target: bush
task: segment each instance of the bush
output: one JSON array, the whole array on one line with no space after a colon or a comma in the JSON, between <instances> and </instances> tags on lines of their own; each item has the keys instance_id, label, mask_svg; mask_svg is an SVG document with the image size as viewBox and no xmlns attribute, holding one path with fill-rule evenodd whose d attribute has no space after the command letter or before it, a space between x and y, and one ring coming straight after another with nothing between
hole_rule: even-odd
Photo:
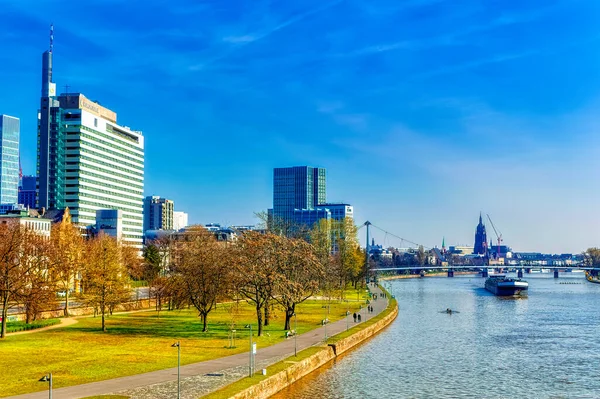
<instances>
[{"instance_id":1,"label":"bush","mask_svg":"<svg viewBox=\"0 0 600 399\"><path fill-rule=\"evenodd\" d=\"M55 325L60 323L60 319L49 319L37 320L27 324L23 321L7 322L7 333L26 331L45 327Z\"/></svg>"}]
</instances>

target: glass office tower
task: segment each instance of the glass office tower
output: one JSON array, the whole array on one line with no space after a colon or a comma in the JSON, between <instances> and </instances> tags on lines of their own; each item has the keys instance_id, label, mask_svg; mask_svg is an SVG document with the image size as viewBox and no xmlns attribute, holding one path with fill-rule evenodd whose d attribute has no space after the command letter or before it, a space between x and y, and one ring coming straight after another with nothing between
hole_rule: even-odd
<instances>
[{"instance_id":1,"label":"glass office tower","mask_svg":"<svg viewBox=\"0 0 600 399\"><path fill-rule=\"evenodd\" d=\"M0 115L0 135L1 145L0 149L1 153L0 164L1 168L0 175L0 204L17 204L18 200L19 170L19 147L20 125L20 119L5 115Z\"/></svg>"},{"instance_id":2,"label":"glass office tower","mask_svg":"<svg viewBox=\"0 0 600 399\"><path fill-rule=\"evenodd\" d=\"M292 221L294 218L294 209L311 209L317 207L317 205L326 202L326 173L324 168L320 168L305 166L296 166L298 167L280 168L274 168L273 212L272 216L283 221Z\"/></svg>"}]
</instances>

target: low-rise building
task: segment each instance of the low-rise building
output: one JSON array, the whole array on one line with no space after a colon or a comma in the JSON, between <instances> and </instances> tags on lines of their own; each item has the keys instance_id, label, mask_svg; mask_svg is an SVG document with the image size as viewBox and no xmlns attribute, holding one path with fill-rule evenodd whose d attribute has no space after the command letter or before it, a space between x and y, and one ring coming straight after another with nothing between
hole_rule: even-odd
<instances>
[{"instance_id":1,"label":"low-rise building","mask_svg":"<svg viewBox=\"0 0 600 399\"><path fill-rule=\"evenodd\" d=\"M51 227L51 220L39 217L34 217L30 216L28 210L19 210L0 216L0 223L5 224L15 221L17 221L24 227L33 231L37 234L41 235L48 238L50 237Z\"/></svg>"}]
</instances>

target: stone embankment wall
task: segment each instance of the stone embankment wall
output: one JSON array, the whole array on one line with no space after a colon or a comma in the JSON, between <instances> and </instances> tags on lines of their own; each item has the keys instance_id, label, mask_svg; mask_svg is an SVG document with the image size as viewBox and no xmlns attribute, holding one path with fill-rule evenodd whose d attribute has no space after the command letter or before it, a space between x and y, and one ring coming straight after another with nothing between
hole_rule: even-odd
<instances>
[{"instance_id":1,"label":"stone embankment wall","mask_svg":"<svg viewBox=\"0 0 600 399\"><path fill-rule=\"evenodd\" d=\"M313 355L294 364L282 371L234 395L229 399L259 399L268 398L283 389L345 352L376 334L391 323L396 317L398 313L397 304L393 310L387 315L376 323L334 343Z\"/></svg>"}]
</instances>

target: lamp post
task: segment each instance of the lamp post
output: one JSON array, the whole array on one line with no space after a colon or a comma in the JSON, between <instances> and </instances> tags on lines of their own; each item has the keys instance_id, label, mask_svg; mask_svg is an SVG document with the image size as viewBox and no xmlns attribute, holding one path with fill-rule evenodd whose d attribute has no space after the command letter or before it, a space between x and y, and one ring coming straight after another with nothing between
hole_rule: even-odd
<instances>
[{"instance_id":1,"label":"lamp post","mask_svg":"<svg viewBox=\"0 0 600 399\"><path fill-rule=\"evenodd\" d=\"M249 324L244 327L250 329L249 344L249 377L253 377L253 354L252 335L252 326L253 325Z\"/></svg>"},{"instance_id":2,"label":"lamp post","mask_svg":"<svg viewBox=\"0 0 600 399\"><path fill-rule=\"evenodd\" d=\"M295 322L294 337L294 345L295 355L297 358L297 333L298 335L297 328L297 316L295 312L294 315Z\"/></svg>"},{"instance_id":3,"label":"lamp post","mask_svg":"<svg viewBox=\"0 0 600 399\"><path fill-rule=\"evenodd\" d=\"M40 380L39 378L39 382L49 382L49 399L52 399L52 373L48 373L50 374L43 376Z\"/></svg>"},{"instance_id":4,"label":"lamp post","mask_svg":"<svg viewBox=\"0 0 600 399\"><path fill-rule=\"evenodd\" d=\"M349 328L349 314L350 314L349 310L347 310L346 314L347 328L347 332Z\"/></svg>"},{"instance_id":5,"label":"lamp post","mask_svg":"<svg viewBox=\"0 0 600 399\"><path fill-rule=\"evenodd\" d=\"M324 338L326 344L328 338L327 331L327 326L328 318L327 320L327 315L326 313L325 318L323 321L324 329ZM327 309L327 306L323 306L321 307Z\"/></svg>"},{"instance_id":6,"label":"lamp post","mask_svg":"<svg viewBox=\"0 0 600 399\"><path fill-rule=\"evenodd\" d=\"M178 341L170 346L175 347L177 347L178 351L177 378L177 398L180 399L180 350L181 346L180 345L180 341Z\"/></svg>"}]
</instances>

